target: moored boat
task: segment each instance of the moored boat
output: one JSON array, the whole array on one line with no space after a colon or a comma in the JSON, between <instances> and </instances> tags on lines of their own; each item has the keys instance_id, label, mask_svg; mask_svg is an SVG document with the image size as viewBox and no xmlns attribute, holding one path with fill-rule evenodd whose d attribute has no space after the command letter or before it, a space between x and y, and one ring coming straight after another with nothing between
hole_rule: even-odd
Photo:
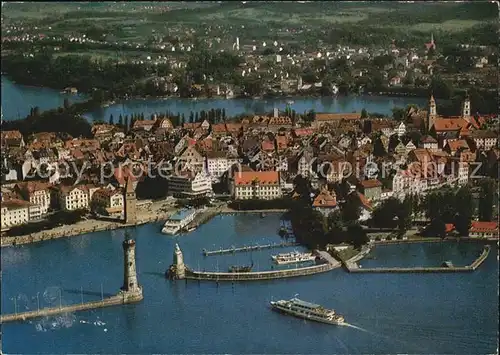
<instances>
[{"instance_id":1,"label":"moored boat","mask_svg":"<svg viewBox=\"0 0 500 355\"><path fill-rule=\"evenodd\" d=\"M178 233L194 220L194 218L198 212L194 209L183 209L171 216L165 223L162 229L162 233L166 234L170 234L172 235Z\"/></svg>"},{"instance_id":2,"label":"moored boat","mask_svg":"<svg viewBox=\"0 0 500 355\"><path fill-rule=\"evenodd\" d=\"M344 317L335 313L335 311L331 309L327 309L319 305L303 301L297 298L293 298L289 300L270 301L271 306L273 310L292 315L296 317L334 325L341 325L345 323Z\"/></svg>"},{"instance_id":3,"label":"moored boat","mask_svg":"<svg viewBox=\"0 0 500 355\"><path fill-rule=\"evenodd\" d=\"M272 260L278 264L280 265L296 263L303 262L314 261L316 258L316 256L310 253L301 253L297 251L292 252L279 254L271 256Z\"/></svg>"}]
</instances>

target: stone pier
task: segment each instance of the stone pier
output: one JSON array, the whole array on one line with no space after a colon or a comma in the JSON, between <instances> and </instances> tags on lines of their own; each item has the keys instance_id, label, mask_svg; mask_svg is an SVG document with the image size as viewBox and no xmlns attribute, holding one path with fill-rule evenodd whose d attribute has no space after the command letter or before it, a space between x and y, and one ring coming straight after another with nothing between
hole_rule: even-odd
<instances>
[{"instance_id":1,"label":"stone pier","mask_svg":"<svg viewBox=\"0 0 500 355\"><path fill-rule=\"evenodd\" d=\"M123 286L117 295L97 301L87 302L78 304L40 309L35 311L21 312L13 314L5 314L0 316L0 323L16 321L24 321L29 319L72 312L106 307L131 303L138 302L143 299L142 287L138 283L136 271L135 248L135 241L127 238L123 241L124 259L124 281Z\"/></svg>"}]
</instances>

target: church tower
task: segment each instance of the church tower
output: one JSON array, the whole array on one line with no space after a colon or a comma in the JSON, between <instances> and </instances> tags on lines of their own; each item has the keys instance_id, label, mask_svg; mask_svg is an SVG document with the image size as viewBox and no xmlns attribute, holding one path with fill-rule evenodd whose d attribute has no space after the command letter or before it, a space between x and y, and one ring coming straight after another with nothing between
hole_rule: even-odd
<instances>
[{"instance_id":1,"label":"church tower","mask_svg":"<svg viewBox=\"0 0 500 355\"><path fill-rule=\"evenodd\" d=\"M134 224L137 222L136 213L136 196L132 181L129 175L126 182L124 198L124 203L125 207L124 210L125 224Z\"/></svg>"},{"instance_id":2,"label":"church tower","mask_svg":"<svg viewBox=\"0 0 500 355\"><path fill-rule=\"evenodd\" d=\"M427 129L430 130L430 129L434 124L434 122L437 117L437 112L436 103L434 98L433 95L431 95L429 103L428 117L427 124Z\"/></svg>"},{"instance_id":3,"label":"church tower","mask_svg":"<svg viewBox=\"0 0 500 355\"><path fill-rule=\"evenodd\" d=\"M121 289L121 293L125 299L130 300L141 300L143 297L142 291L142 287L138 284L136 268L135 249L136 244L134 240L128 238L127 234L126 237L122 244L124 252L124 278L123 285Z\"/></svg>"},{"instance_id":4,"label":"church tower","mask_svg":"<svg viewBox=\"0 0 500 355\"><path fill-rule=\"evenodd\" d=\"M464 101L462 105L462 118L466 120L466 121L470 123L471 115L471 110L470 99L468 93L466 93L466 96Z\"/></svg>"}]
</instances>

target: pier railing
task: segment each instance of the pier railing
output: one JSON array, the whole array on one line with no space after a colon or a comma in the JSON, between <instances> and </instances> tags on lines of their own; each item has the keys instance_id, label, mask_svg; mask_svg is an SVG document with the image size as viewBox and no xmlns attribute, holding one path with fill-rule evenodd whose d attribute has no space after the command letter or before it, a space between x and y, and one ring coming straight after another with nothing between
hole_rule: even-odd
<instances>
[{"instance_id":1,"label":"pier railing","mask_svg":"<svg viewBox=\"0 0 500 355\"><path fill-rule=\"evenodd\" d=\"M238 247L234 247L216 250L209 251L204 249L202 253L206 256L221 254L227 254L231 253L251 251L256 250L260 250L276 248L287 247L299 246L301 244L294 242L287 242L283 243L276 243L261 245L257 245Z\"/></svg>"}]
</instances>

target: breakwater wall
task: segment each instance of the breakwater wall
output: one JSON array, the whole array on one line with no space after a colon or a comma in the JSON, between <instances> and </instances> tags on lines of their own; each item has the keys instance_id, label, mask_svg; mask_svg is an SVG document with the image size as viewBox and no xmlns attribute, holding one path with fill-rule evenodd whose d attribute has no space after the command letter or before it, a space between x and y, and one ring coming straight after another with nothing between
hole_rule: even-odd
<instances>
[{"instance_id":1,"label":"breakwater wall","mask_svg":"<svg viewBox=\"0 0 500 355\"><path fill-rule=\"evenodd\" d=\"M214 281L250 281L265 280L286 278L293 277L310 275L329 271L336 267L327 263L307 267L284 270L241 273L206 272L186 270L186 279Z\"/></svg>"},{"instance_id":2,"label":"breakwater wall","mask_svg":"<svg viewBox=\"0 0 500 355\"><path fill-rule=\"evenodd\" d=\"M345 265L347 269L350 273L442 273L465 272L471 272L476 270L484 261L488 256L491 249L490 245L486 245L483 250L479 257L471 264L466 266L460 267L412 267L408 268L392 267L370 268L362 268L358 266L355 262L346 262Z\"/></svg>"},{"instance_id":3,"label":"breakwater wall","mask_svg":"<svg viewBox=\"0 0 500 355\"><path fill-rule=\"evenodd\" d=\"M499 240L495 238L484 238L462 237L447 237L445 238L415 238L403 240L401 239L374 241L370 242L374 245L391 245L404 244L427 243L436 243L443 242L441 243L456 242L481 242L479 243L495 242Z\"/></svg>"},{"instance_id":4,"label":"breakwater wall","mask_svg":"<svg viewBox=\"0 0 500 355\"><path fill-rule=\"evenodd\" d=\"M137 302L141 301L143 298L142 294L126 294L124 293L104 299L100 301L89 302L59 307L44 308L39 310L23 312L20 312L13 314L0 315L0 323L19 321L24 321L30 319L67 313L79 311L88 310L107 307Z\"/></svg>"},{"instance_id":5,"label":"breakwater wall","mask_svg":"<svg viewBox=\"0 0 500 355\"><path fill-rule=\"evenodd\" d=\"M239 252L243 252L268 249L286 247L299 246L299 243L291 242L284 243L278 243L262 245L247 246L241 247L235 247L217 250L209 251L204 249L202 253L206 256L221 254L227 254Z\"/></svg>"},{"instance_id":6,"label":"breakwater wall","mask_svg":"<svg viewBox=\"0 0 500 355\"><path fill-rule=\"evenodd\" d=\"M241 273L205 272L196 271L187 269L185 277L186 279L211 281L252 281L278 279L302 276L311 275L326 272L332 270L341 266L341 263L332 258L327 252L321 251L315 253L320 257L322 262L321 264L299 268L282 270L254 272Z\"/></svg>"}]
</instances>

